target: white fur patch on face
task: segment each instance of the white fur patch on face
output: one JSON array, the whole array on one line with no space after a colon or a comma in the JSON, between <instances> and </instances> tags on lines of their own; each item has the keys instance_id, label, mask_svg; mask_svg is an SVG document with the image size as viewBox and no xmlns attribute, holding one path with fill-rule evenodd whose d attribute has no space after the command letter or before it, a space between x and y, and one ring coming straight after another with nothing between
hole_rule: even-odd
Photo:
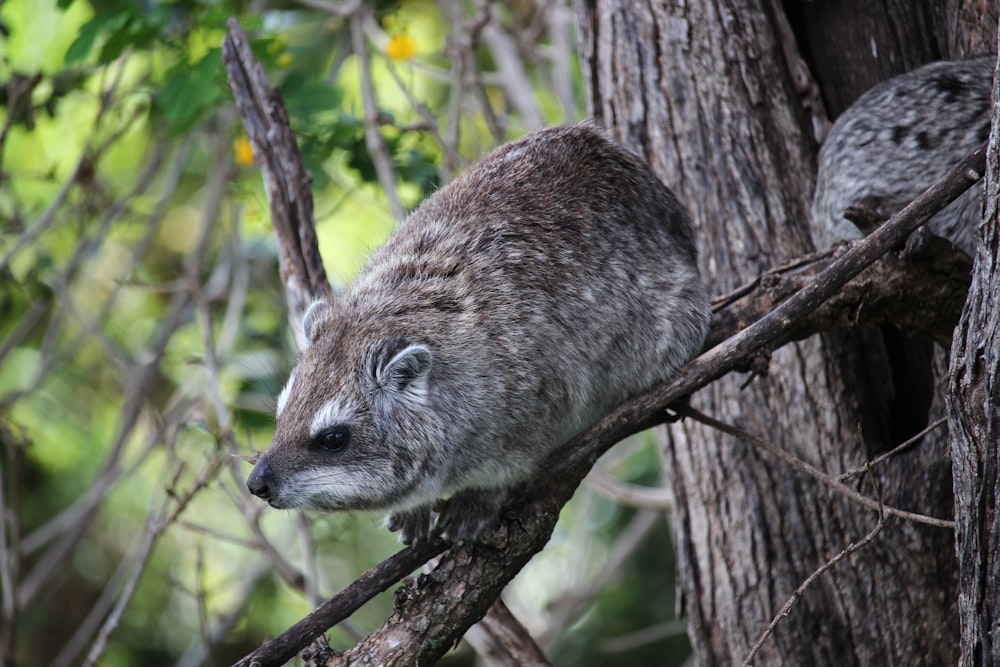
<instances>
[{"instance_id":1,"label":"white fur patch on face","mask_svg":"<svg viewBox=\"0 0 1000 667\"><path fill-rule=\"evenodd\" d=\"M319 467L295 473L288 481L283 490L281 501L285 508L300 508L332 511L350 509L383 509L387 503L381 499L392 492L391 481L360 470L329 467Z\"/></svg>"},{"instance_id":2,"label":"white fur patch on face","mask_svg":"<svg viewBox=\"0 0 1000 667\"><path fill-rule=\"evenodd\" d=\"M319 433L328 428L341 424L349 424L352 420L356 411L352 405L346 403L341 399L335 398L324 405L317 411L309 427L309 433L310 437L314 437Z\"/></svg>"},{"instance_id":3,"label":"white fur patch on face","mask_svg":"<svg viewBox=\"0 0 1000 667\"><path fill-rule=\"evenodd\" d=\"M276 417L279 417L283 411L296 378L296 371L294 368L286 384L280 393L277 399L276 410Z\"/></svg>"}]
</instances>

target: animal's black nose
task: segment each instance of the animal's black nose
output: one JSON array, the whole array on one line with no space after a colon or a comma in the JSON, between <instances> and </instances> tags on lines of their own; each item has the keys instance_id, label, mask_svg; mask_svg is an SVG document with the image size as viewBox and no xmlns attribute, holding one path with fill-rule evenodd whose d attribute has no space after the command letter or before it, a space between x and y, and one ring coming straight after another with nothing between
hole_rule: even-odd
<instances>
[{"instance_id":1,"label":"animal's black nose","mask_svg":"<svg viewBox=\"0 0 1000 667\"><path fill-rule=\"evenodd\" d=\"M270 476L266 458L261 457L255 465L247 480L247 488L252 494L265 500L270 500L272 493L271 487L267 481Z\"/></svg>"}]
</instances>

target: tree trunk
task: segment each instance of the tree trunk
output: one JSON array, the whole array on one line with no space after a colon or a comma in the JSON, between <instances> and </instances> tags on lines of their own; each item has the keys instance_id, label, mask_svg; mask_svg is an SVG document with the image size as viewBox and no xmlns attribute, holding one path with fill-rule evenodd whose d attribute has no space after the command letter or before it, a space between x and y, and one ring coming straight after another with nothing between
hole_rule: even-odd
<instances>
[{"instance_id":1,"label":"tree trunk","mask_svg":"<svg viewBox=\"0 0 1000 667\"><path fill-rule=\"evenodd\" d=\"M954 468L957 551L960 565L959 614L961 625L961 666L1000 665L1000 516L997 512L997 501L1000 496L1000 335L998 296L1000 292L1000 222L997 215L1000 198L1000 151L998 134L1000 107L995 106L987 159L987 187L985 221L966 308L954 338L951 367L951 382L948 400ZM994 100L998 92L994 83Z\"/></svg>"},{"instance_id":2,"label":"tree trunk","mask_svg":"<svg viewBox=\"0 0 1000 667\"><path fill-rule=\"evenodd\" d=\"M690 207L700 238L702 271L715 293L725 293L767 269L811 249L806 229L815 166L814 122L803 109L810 93L798 75L798 45L810 39L824 100L839 111L876 80L940 56L943 43L964 43L953 35L938 37L931 30L947 23L922 2L828 3L853 20L834 22L814 2L794 6L790 17L776 0L724 0L714 3L619 3L606 0L577 0L578 32L591 113L642 155ZM828 559L872 530L878 516L836 495L743 442L687 422L671 429L665 440L666 477L675 499L673 519L680 580L693 646L702 664L738 664L797 586ZM858 467L873 454L888 450L943 409L940 393L933 401L926 349L905 340L869 333L817 337L779 349L756 377L728 377L692 398L695 407L755 433L834 474ZM957 586L953 536L949 531L890 520L876 539L813 583L758 653L759 664L951 664L958 656ZM857 488L894 506L946 519L953 511L946 435L939 432L875 469L874 480L856 477ZM915 365L926 389L924 398L892 402L891 368L912 368L892 353L915 347L923 361ZM835 60L844 45L861 44L867 56Z\"/></svg>"}]
</instances>

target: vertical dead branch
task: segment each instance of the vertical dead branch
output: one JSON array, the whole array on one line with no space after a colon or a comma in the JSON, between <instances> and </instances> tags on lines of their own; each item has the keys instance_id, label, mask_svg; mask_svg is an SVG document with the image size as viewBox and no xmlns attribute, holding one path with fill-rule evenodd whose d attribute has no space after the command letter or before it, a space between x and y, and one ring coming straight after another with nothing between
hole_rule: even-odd
<instances>
[{"instance_id":1,"label":"vertical dead branch","mask_svg":"<svg viewBox=\"0 0 1000 667\"><path fill-rule=\"evenodd\" d=\"M301 318L309 304L317 298L330 298L332 294L320 256L316 237L310 174L306 170L290 127L286 111L277 91L269 86L263 68L254 60L245 35L234 18L229 23L230 30L223 42L223 59L228 73L230 85L257 161L261 169L271 213L272 221L279 244L279 264L289 310L289 320L300 348L305 345L301 332Z\"/></svg>"}]
</instances>

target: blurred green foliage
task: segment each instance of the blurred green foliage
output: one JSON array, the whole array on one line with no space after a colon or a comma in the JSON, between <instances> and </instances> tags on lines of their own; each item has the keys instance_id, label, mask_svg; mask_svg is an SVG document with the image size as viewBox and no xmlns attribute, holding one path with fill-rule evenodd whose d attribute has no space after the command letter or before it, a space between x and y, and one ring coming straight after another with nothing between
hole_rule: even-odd
<instances>
[{"instance_id":1,"label":"blurred green foliage","mask_svg":"<svg viewBox=\"0 0 1000 667\"><path fill-rule=\"evenodd\" d=\"M312 178L321 248L332 281L345 283L394 226L366 144L358 69L345 19L282 3L250 15L250 3L230 0L10 0L0 5L0 461L7 528L0 550L21 555L0 565L14 579L0 579L24 601L16 619L15 658L22 665L82 665L121 600L120 616L94 655L101 666L228 664L303 617L313 605L253 542L264 535L309 582L311 595L329 596L397 548L395 540L372 515L313 516L306 522L250 504L242 484L246 457L267 444L273 427L272 408L295 354L286 325L275 250L259 173L251 164L218 51L230 16L238 16L258 57L282 95ZM374 15L386 34L406 34L419 52L419 63L372 54L382 133L404 205L414 206L440 183L442 152L410 94L434 117L444 117L452 92L446 79L448 13L432 1L380 2ZM673 618L672 560L668 532L661 522L636 557L557 646L557 662L578 665L620 664L597 649L600 640ZM598 500L566 509L568 524L518 586L542 602L560 591L546 578L569 553L589 570L598 567L603 549L581 554L568 538L582 531L594 545L611 545L635 513ZM461 115L461 151L467 160L494 142L485 119L472 112ZM622 462L626 478L651 483L657 464L648 443ZM353 618L361 632L375 628L387 615L392 599L385 594ZM565 120L545 79L534 77L539 103L549 121ZM630 662L673 665L658 642ZM509 136L522 130L508 106L497 102ZM350 645L349 634L340 628L329 635L333 645ZM521 9L516 3L495 8L508 21ZM472 61L493 68L491 54L481 49ZM673 652L683 660L687 643L675 638ZM486 100L502 100L498 91L486 87Z\"/></svg>"}]
</instances>

